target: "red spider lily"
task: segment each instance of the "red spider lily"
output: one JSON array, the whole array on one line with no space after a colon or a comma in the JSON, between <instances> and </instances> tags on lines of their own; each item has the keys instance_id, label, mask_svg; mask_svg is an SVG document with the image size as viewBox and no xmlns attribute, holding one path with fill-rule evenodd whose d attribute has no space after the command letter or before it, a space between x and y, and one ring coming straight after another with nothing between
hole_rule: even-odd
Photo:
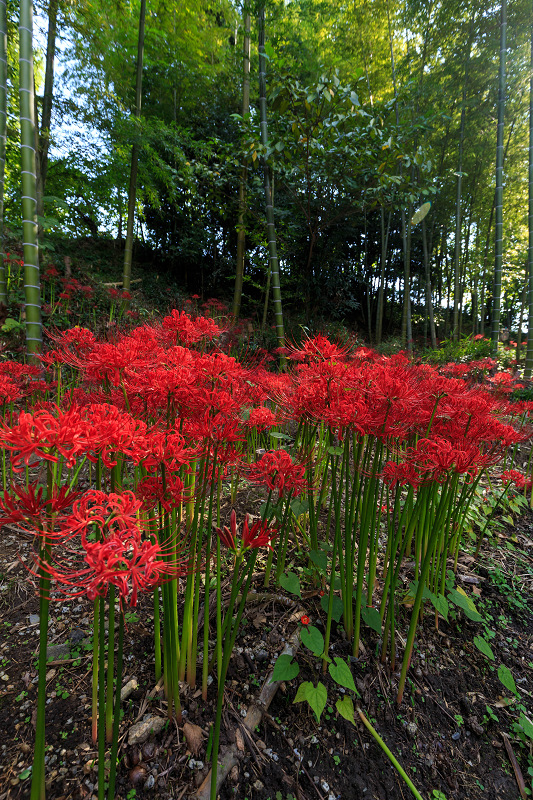
<instances>
[{"instance_id":1,"label":"red spider lily","mask_svg":"<svg viewBox=\"0 0 533 800\"><path fill-rule=\"evenodd\" d=\"M516 470L509 470L503 472L501 476L502 483L514 483L516 487L520 490L530 490L532 486L532 481L529 477L524 475Z\"/></svg>"},{"instance_id":2,"label":"red spider lily","mask_svg":"<svg viewBox=\"0 0 533 800\"><path fill-rule=\"evenodd\" d=\"M163 462L169 471L176 471L181 467L190 463L198 454L198 450L187 445L182 434L172 430L163 430L159 428L155 428L147 433L145 440L146 452L143 463L147 470L151 471L156 470Z\"/></svg>"},{"instance_id":3,"label":"red spider lily","mask_svg":"<svg viewBox=\"0 0 533 800\"><path fill-rule=\"evenodd\" d=\"M81 532L83 542L92 525L97 525L104 537L107 531L128 531L139 525L139 512L142 507L142 502L130 491L125 491L120 494L116 493L108 493L98 490L88 490L80 499L73 503L72 511L65 519L64 528L71 532Z\"/></svg>"},{"instance_id":4,"label":"red spider lily","mask_svg":"<svg viewBox=\"0 0 533 800\"><path fill-rule=\"evenodd\" d=\"M492 460L490 456L482 454L476 446L464 440L460 443L453 443L435 435L432 439L420 439L415 448L408 448L407 457L416 470L423 474L426 479L442 482L446 480L451 473L467 474L472 478Z\"/></svg>"},{"instance_id":5,"label":"red spider lily","mask_svg":"<svg viewBox=\"0 0 533 800\"><path fill-rule=\"evenodd\" d=\"M0 400L1 404L13 402L20 398L22 394L18 386L14 383L5 375L0 375Z\"/></svg>"},{"instance_id":6,"label":"red spider lily","mask_svg":"<svg viewBox=\"0 0 533 800\"><path fill-rule=\"evenodd\" d=\"M0 497L0 524L14 523L23 524L33 533L45 530L48 538L65 539L64 522L64 516L53 523L59 528L56 532L50 531L50 523L52 518L69 508L80 496L79 492L71 491L68 486L58 487L54 485L52 496L43 498L44 488L34 483L29 485L27 489L17 486L12 486L11 493L5 492Z\"/></svg>"},{"instance_id":7,"label":"red spider lily","mask_svg":"<svg viewBox=\"0 0 533 800\"><path fill-rule=\"evenodd\" d=\"M244 421L244 425L248 428L256 428L259 432L276 425L278 420L276 416L269 408L263 407L259 407L251 410L249 414L248 419Z\"/></svg>"},{"instance_id":8,"label":"red spider lily","mask_svg":"<svg viewBox=\"0 0 533 800\"><path fill-rule=\"evenodd\" d=\"M237 555L241 555L248 550L266 546L271 549L271 541L277 533L277 529L269 527L267 523L260 520L255 523L250 527L249 521L250 517L247 513L243 526L242 535L240 544L237 543L237 534L236 511L232 510L230 518L230 527L224 526L224 528L215 528L216 532L223 544L224 544Z\"/></svg>"},{"instance_id":9,"label":"red spider lily","mask_svg":"<svg viewBox=\"0 0 533 800\"><path fill-rule=\"evenodd\" d=\"M187 573L189 566L187 561L174 558L176 553L165 550L159 543L146 539L142 540L140 530L137 526L129 529L114 532L94 542L82 537L83 551L62 551L61 560L53 559L52 563L38 562L39 570L47 574L55 583L57 589L62 596L74 597L85 595L92 601L97 597L106 596L109 586L116 586L122 604L128 603L132 607L136 605L139 591L150 591L162 583ZM64 566L69 556L72 560L72 566ZM76 561L81 563L76 569Z\"/></svg>"},{"instance_id":10,"label":"red spider lily","mask_svg":"<svg viewBox=\"0 0 533 800\"><path fill-rule=\"evenodd\" d=\"M166 476L165 487L161 478L157 477L147 477L142 479L137 486L137 495L142 501L144 511L150 511L158 502L168 512L175 508L179 508L185 499L184 488L183 483L179 477Z\"/></svg>"},{"instance_id":11,"label":"red spider lily","mask_svg":"<svg viewBox=\"0 0 533 800\"><path fill-rule=\"evenodd\" d=\"M168 339L169 343L175 343L177 338L185 345L189 346L202 340L207 338L212 339L220 335L222 331L211 318L199 317L193 319L187 314L174 309L170 316L165 317L162 324L163 330L171 335L171 339Z\"/></svg>"},{"instance_id":12,"label":"red spider lily","mask_svg":"<svg viewBox=\"0 0 533 800\"><path fill-rule=\"evenodd\" d=\"M307 486L307 482L305 478L305 465L294 463L289 453L283 450L265 452L259 461L249 466L249 477L252 482L264 484L271 490L277 489L281 497L287 492L291 492L295 496L299 495Z\"/></svg>"},{"instance_id":13,"label":"red spider lily","mask_svg":"<svg viewBox=\"0 0 533 800\"><path fill-rule=\"evenodd\" d=\"M307 339L303 346L298 349L296 347L287 349L287 353L291 359L298 360L303 360L308 359L316 361L325 361L329 360L340 361L344 361L349 353L349 346L345 345L340 346L334 343L330 342L328 338L320 334L315 337Z\"/></svg>"},{"instance_id":14,"label":"red spider lily","mask_svg":"<svg viewBox=\"0 0 533 800\"><path fill-rule=\"evenodd\" d=\"M57 462L62 455L68 467L72 467L75 463L78 455L84 451L86 442L85 433L86 427L82 420L78 409L73 408L63 411L51 405L54 413L47 409L37 409L34 414L21 411L16 422L10 426L0 420L0 446L13 451L12 462L14 471L21 471L24 463L28 464L33 456L49 461Z\"/></svg>"},{"instance_id":15,"label":"red spider lily","mask_svg":"<svg viewBox=\"0 0 533 800\"><path fill-rule=\"evenodd\" d=\"M393 485L409 485L416 487L420 485L421 481L421 477L412 464L404 462L398 464L392 461L388 461L384 466L381 477L384 482Z\"/></svg>"}]
</instances>

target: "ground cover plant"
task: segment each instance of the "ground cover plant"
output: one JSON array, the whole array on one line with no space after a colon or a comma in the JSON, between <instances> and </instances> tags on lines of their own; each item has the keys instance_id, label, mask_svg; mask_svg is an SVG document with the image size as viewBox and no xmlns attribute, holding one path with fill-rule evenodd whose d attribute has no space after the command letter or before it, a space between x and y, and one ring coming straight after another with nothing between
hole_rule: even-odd
<instances>
[{"instance_id":1,"label":"ground cover plant","mask_svg":"<svg viewBox=\"0 0 533 800\"><path fill-rule=\"evenodd\" d=\"M479 796L514 797L531 793L533 726L529 704L532 685L530 584L532 542L526 525L502 558L493 525L511 523L531 505L530 402L520 399L512 372L499 372L491 359L432 366L315 336L283 352L288 366L282 374L268 369L262 355L239 359L229 353L233 338L212 318L175 310L162 319L99 337L79 326L55 333L38 367L5 360L0 364L2 472L0 520L10 537L2 586L24 570L40 601L30 625L39 626L39 642L27 638L26 688L15 691L8 655L2 655L2 718L25 747L4 768L8 797L89 797L180 796L198 789L198 796L273 797L403 796L448 797ZM67 661L80 669L79 679L68 689L54 647L58 614L82 620L76 648L70 631ZM71 701L58 741L66 744L50 755L51 706ZM485 794L472 760L486 760L489 740L498 771ZM248 720L261 686L281 689L250 729ZM439 727L432 736L419 722L426 697ZM66 755L80 745L89 756L70 771ZM464 765L449 772L458 742L464 743ZM292 767L275 773L282 746ZM82 715L75 712L77 685L83 685ZM506 720L506 738L496 741L500 718ZM321 775L316 774L315 745L322 750ZM445 685L461 692L448 704ZM466 679L465 651L472 660L472 675ZM500 643L497 626L514 632ZM365 784L369 754L376 768ZM509 776L502 769L507 752L512 756ZM142 674L145 692L132 684Z\"/></svg>"}]
</instances>

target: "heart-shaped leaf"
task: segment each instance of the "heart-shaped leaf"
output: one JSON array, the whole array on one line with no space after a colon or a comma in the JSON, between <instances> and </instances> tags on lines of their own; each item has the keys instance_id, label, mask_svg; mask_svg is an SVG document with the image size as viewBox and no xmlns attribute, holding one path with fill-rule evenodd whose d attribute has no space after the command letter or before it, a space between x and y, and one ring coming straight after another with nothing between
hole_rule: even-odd
<instances>
[{"instance_id":1,"label":"heart-shaped leaf","mask_svg":"<svg viewBox=\"0 0 533 800\"><path fill-rule=\"evenodd\" d=\"M293 657L289 654L281 654L278 658L275 664L271 680L271 683L279 681L289 681L295 678L299 673L300 669L298 664L292 660Z\"/></svg>"},{"instance_id":2,"label":"heart-shaped leaf","mask_svg":"<svg viewBox=\"0 0 533 800\"><path fill-rule=\"evenodd\" d=\"M502 684L510 691L518 697L520 697L516 687L515 681L508 667L503 664L502 663L498 669L498 676Z\"/></svg>"},{"instance_id":3,"label":"heart-shaped leaf","mask_svg":"<svg viewBox=\"0 0 533 800\"><path fill-rule=\"evenodd\" d=\"M490 659L494 661L495 657L491 647L488 643L484 638L480 636L475 636L473 642L474 644L480 652L487 656Z\"/></svg>"},{"instance_id":4,"label":"heart-shaped leaf","mask_svg":"<svg viewBox=\"0 0 533 800\"><path fill-rule=\"evenodd\" d=\"M381 623L381 617L379 612L376 608L370 607L363 607L361 610L361 615L366 625L378 633L381 633L382 624Z\"/></svg>"},{"instance_id":5,"label":"heart-shaped leaf","mask_svg":"<svg viewBox=\"0 0 533 800\"><path fill-rule=\"evenodd\" d=\"M280 576L280 585L288 592L296 595L301 598L301 594L300 581L298 576L294 572L290 572L286 575L284 574Z\"/></svg>"},{"instance_id":6,"label":"heart-shaped leaf","mask_svg":"<svg viewBox=\"0 0 533 800\"><path fill-rule=\"evenodd\" d=\"M336 683L343 687L355 692L356 688L352 674L350 669L346 662L341 657L335 657L334 659L335 663L329 665L328 669L331 676Z\"/></svg>"},{"instance_id":7,"label":"heart-shaped leaf","mask_svg":"<svg viewBox=\"0 0 533 800\"><path fill-rule=\"evenodd\" d=\"M336 708L340 715L355 726L354 711L353 701L352 701L351 697L345 696L345 697L336 701Z\"/></svg>"},{"instance_id":8,"label":"heart-shaped leaf","mask_svg":"<svg viewBox=\"0 0 533 800\"><path fill-rule=\"evenodd\" d=\"M335 622L339 622L342 616L343 612L343 604L341 599L337 595L333 595L332 602L332 618ZM327 614L328 610L329 599L328 595L323 595L320 600L320 604L323 611Z\"/></svg>"},{"instance_id":9,"label":"heart-shaped leaf","mask_svg":"<svg viewBox=\"0 0 533 800\"><path fill-rule=\"evenodd\" d=\"M302 626L300 633L300 637L303 645L304 644L314 655L321 656L324 650L324 639L322 633L314 626L310 625L308 626Z\"/></svg>"},{"instance_id":10,"label":"heart-shaped leaf","mask_svg":"<svg viewBox=\"0 0 533 800\"><path fill-rule=\"evenodd\" d=\"M304 682L299 686L294 703L307 701L314 713L318 722L325 707L327 699L327 691L325 686L320 681L316 687L310 682Z\"/></svg>"}]
</instances>

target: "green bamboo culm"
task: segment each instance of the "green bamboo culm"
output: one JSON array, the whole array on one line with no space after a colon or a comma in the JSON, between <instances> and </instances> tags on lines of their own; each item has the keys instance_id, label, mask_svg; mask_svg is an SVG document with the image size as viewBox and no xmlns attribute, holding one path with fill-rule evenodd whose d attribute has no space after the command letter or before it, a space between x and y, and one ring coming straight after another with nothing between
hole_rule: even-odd
<instances>
[{"instance_id":1,"label":"green bamboo culm","mask_svg":"<svg viewBox=\"0 0 533 800\"><path fill-rule=\"evenodd\" d=\"M4 186L7 118L7 11L6 0L0 0L0 305L7 305L7 285L4 261L3 235L4 221Z\"/></svg>"},{"instance_id":2,"label":"green bamboo culm","mask_svg":"<svg viewBox=\"0 0 533 800\"><path fill-rule=\"evenodd\" d=\"M284 347L285 342L280 283L279 265L271 186L268 166L265 159L263 164L264 174L264 187L267 224L267 236L269 255L276 334L279 347ZM268 144L266 85L265 25L265 10L263 5L259 12L258 42L259 62L259 94L261 143L265 149ZM283 354L279 360L282 367L286 364Z\"/></svg>"},{"instance_id":3,"label":"green bamboo culm","mask_svg":"<svg viewBox=\"0 0 533 800\"><path fill-rule=\"evenodd\" d=\"M491 357L496 357L498 347L500 322L503 251L503 172L504 150L504 120L506 77L506 29L507 25L506 12L506 0L501 1L500 41L499 80L496 161L495 216L495 255L492 312Z\"/></svg>"},{"instance_id":4,"label":"green bamboo culm","mask_svg":"<svg viewBox=\"0 0 533 800\"><path fill-rule=\"evenodd\" d=\"M130 176L128 199L128 211L123 276L123 290L129 290L131 282L131 275L133 240L137 182L139 145L137 139L139 132L137 128L135 135L135 140L132 146ZM146 0L141 0L138 36L138 47L136 81L136 100L134 114L137 123L140 119L141 114L143 61L145 30Z\"/></svg>"},{"instance_id":5,"label":"green bamboo culm","mask_svg":"<svg viewBox=\"0 0 533 800\"><path fill-rule=\"evenodd\" d=\"M26 350L28 361L35 361L35 355L40 352L42 343L41 305L38 243L35 135L33 52L32 36L33 24L33 5L31 0L20 0L19 41L20 45L19 72L21 148L22 176L22 210L23 234L25 312L26 318Z\"/></svg>"},{"instance_id":6,"label":"green bamboo culm","mask_svg":"<svg viewBox=\"0 0 533 800\"><path fill-rule=\"evenodd\" d=\"M531 19L532 19L530 37L531 41L530 46L530 86L529 109L529 142L528 197L528 233L529 237L528 248L528 304L529 312L526 359L524 374L525 378L530 379L533 371L533 8Z\"/></svg>"}]
</instances>

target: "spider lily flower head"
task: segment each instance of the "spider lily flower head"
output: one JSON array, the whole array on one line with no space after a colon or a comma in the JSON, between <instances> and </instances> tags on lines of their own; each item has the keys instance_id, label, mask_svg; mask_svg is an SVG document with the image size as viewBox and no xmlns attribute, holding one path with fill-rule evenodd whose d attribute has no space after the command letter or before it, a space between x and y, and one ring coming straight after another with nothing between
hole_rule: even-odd
<instances>
[{"instance_id":1,"label":"spider lily flower head","mask_svg":"<svg viewBox=\"0 0 533 800\"><path fill-rule=\"evenodd\" d=\"M50 564L39 562L40 570L46 572L54 583L57 590L62 597L78 597L84 595L91 601L98 597L105 597L110 586L114 586L117 590L121 604L136 607L139 592L149 592L159 585L187 573L189 566L187 562L175 558L175 553L167 553L159 543L148 539L143 539L138 526L125 531L113 531L107 536L97 541L83 540L84 550L81 563L65 566L69 554L62 553L61 561L57 560ZM72 551L74 563L80 556L78 551Z\"/></svg>"},{"instance_id":2,"label":"spider lily flower head","mask_svg":"<svg viewBox=\"0 0 533 800\"><path fill-rule=\"evenodd\" d=\"M299 495L308 486L305 477L305 466L294 462L289 454L285 450L267 451L255 464L249 466L249 477L252 482L266 485L271 491L276 489L281 497L290 491L293 496Z\"/></svg>"},{"instance_id":3,"label":"spider lily flower head","mask_svg":"<svg viewBox=\"0 0 533 800\"><path fill-rule=\"evenodd\" d=\"M250 526L250 515L247 514L243 525L242 534L239 542L236 514L235 510L232 510L230 518L230 527L216 528L216 532L219 537L221 542L234 552L236 556L241 556L250 549L256 549L265 546L272 549L271 542L277 533L277 529L269 527L267 522L260 520Z\"/></svg>"}]
</instances>

